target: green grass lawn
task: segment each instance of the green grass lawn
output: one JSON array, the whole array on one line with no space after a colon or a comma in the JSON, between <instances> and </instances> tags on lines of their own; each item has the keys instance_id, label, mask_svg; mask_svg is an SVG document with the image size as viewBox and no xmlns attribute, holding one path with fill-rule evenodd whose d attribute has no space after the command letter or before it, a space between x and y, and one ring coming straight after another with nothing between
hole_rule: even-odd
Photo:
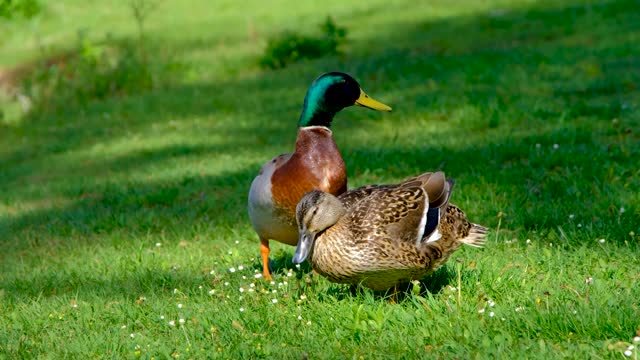
<instances>
[{"instance_id":1,"label":"green grass lawn","mask_svg":"<svg viewBox=\"0 0 640 360\"><path fill-rule=\"evenodd\" d=\"M146 35L155 59L180 62L182 70L180 78L148 91L70 106L59 112L22 114L16 101L4 96L0 121L0 358L294 358L577 358L638 358L638 349L627 350L640 333L640 16L637 1L548 1L516 0L415 2L374 0L350 5L343 1L308 2L281 0L273 2L191 1L164 0L146 22ZM321 278L308 279L308 268L297 269L290 264L294 248L272 242L272 260L277 273L272 284L254 276L259 270L258 239L247 220L246 201L249 186L263 162L292 148L305 89L320 72L342 70L355 76L369 95L395 108L389 115L351 107L337 115L333 129L347 165L351 186L395 181L438 168L457 181L451 201L463 208L471 220L492 229L485 249L466 248L455 254L449 264L393 304L382 294L332 284ZM74 47L78 29L97 42L107 34L123 40L137 37L127 6L69 0L47 3L39 18L1 23L0 69L36 58L41 48L66 49ZM329 15L350 31L344 55L304 62L276 71L261 70L256 64L268 37L286 29L309 33Z\"/></svg>"}]
</instances>

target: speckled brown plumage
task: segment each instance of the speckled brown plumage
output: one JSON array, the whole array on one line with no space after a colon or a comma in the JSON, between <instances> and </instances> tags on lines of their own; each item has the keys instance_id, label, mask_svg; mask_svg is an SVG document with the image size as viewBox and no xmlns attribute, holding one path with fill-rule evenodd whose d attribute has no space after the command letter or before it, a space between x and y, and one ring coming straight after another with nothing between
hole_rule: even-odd
<instances>
[{"instance_id":1,"label":"speckled brown plumage","mask_svg":"<svg viewBox=\"0 0 640 360\"><path fill-rule=\"evenodd\" d=\"M330 195L318 192L304 196L298 208L297 217L301 231L318 231L307 258L315 270L333 282L359 284L377 290L384 290L403 282L419 279L432 272L444 264L452 253L463 244L482 246L487 229L469 222L462 210L448 202L453 182L444 180L444 173L425 173L396 185L367 186L350 191L338 197L339 202L331 201ZM333 225L323 229L317 229L313 226L331 207L344 208ZM425 222L427 201L436 224ZM429 227L435 231L421 233ZM426 194L434 194L433 200Z\"/></svg>"}]
</instances>

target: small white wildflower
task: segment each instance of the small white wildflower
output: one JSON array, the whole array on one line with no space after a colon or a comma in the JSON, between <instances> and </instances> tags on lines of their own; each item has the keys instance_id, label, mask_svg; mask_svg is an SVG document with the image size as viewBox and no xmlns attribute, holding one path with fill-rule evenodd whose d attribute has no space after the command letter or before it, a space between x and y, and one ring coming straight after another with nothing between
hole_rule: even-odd
<instances>
[{"instance_id":1,"label":"small white wildflower","mask_svg":"<svg viewBox=\"0 0 640 360\"><path fill-rule=\"evenodd\" d=\"M279 283L278 284L278 288L281 288L283 285L283 283L281 282Z\"/></svg>"},{"instance_id":2,"label":"small white wildflower","mask_svg":"<svg viewBox=\"0 0 640 360\"><path fill-rule=\"evenodd\" d=\"M531 243L531 240L530 239L526 239L526 243L529 244Z\"/></svg>"},{"instance_id":3,"label":"small white wildflower","mask_svg":"<svg viewBox=\"0 0 640 360\"><path fill-rule=\"evenodd\" d=\"M261 273L257 273L254 275L254 278L258 279L256 278L261 278L262 276L262 274Z\"/></svg>"},{"instance_id":4,"label":"small white wildflower","mask_svg":"<svg viewBox=\"0 0 640 360\"><path fill-rule=\"evenodd\" d=\"M488 302L489 307L494 307L495 306L495 302L491 301Z\"/></svg>"},{"instance_id":5,"label":"small white wildflower","mask_svg":"<svg viewBox=\"0 0 640 360\"><path fill-rule=\"evenodd\" d=\"M600 239L597 241L601 244L605 243L606 240L603 238L601 239Z\"/></svg>"},{"instance_id":6,"label":"small white wildflower","mask_svg":"<svg viewBox=\"0 0 640 360\"><path fill-rule=\"evenodd\" d=\"M229 271L232 273L233 273L237 270L233 267L232 267L228 269L230 270Z\"/></svg>"},{"instance_id":7,"label":"small white wildflower","mask_svg":"<svg viewBox=\"0 0 640 360\"><path fill-rule=\"evenodd\" d=\"M133 334L132 332L130 335L131 338L134 338L135 336L134 332Z\"/></svg>"},{"instance_id":8,"label":"small white wildflower","mask_svg":"<svg viewBox=\"0 0 640 360\"><path fill-rule=\"evenodd\" d=\"M160 242L156 242L158 243L155 243L156 248L157 247L161 247L161 243Z\"/></svg>"},{"instance_id":9,"label":"small white wildflower","mask_svg":"<svg viewBox=\"0 0 640 360\"><path fill-rule=\"evenodd\" d=\"M215 294L215 289L210 289L208 293L211 295Z\"/></svg>"},{"instance_id":10,"label":"small white wildflower","mask_svg":"<svg viewBox=\"0 0 640 360\"><path fill-rule=\"evenodd\" d=\"M295 267L298 269L300 269L300 264L296 264Z\"/></svg>"},{"instance_id":11,"label":"small white wildflower","mask_svg":"<svg viewBox=\"0 0 640 360\"><path fill-rule=\"evenodd\" d=\"M255 285L256 284L252 283L249 285L251 288L255 287Z\"/></svg>"},{"instance_id":12,"label":"small white wildflower","mask_svg":"<svg viewBox=\"0 0 640 360\"><path fill-rule=\"evenodd\" d=\"M254 273L258 273L258 270L256 269L254 269ZM252 261L254 261L253 257L251 260Z\"/></svg>"},{"instance_id":13,"label":"small white wildflower","mask_svg":"<svg viewBox=\"0 0 640 360\"><path fill-rule=\"evenodd\" d=\"M211 270L209 273L210 275L214 275L215 274L215 270Z\"/></svg>"},{"instance_id":14,"label":"small white wildflower","mask_svg":"<svg viewBox=\"0 0 640 360\"><path fill-rule=\"evenodd\" d=\"M302 320L302 316L300 315L298 315L297 318L298 320Z\"/></svg>"},{"instance_id":15,"label":"small white wildflower","mask_svg":"<svg viewBox=\"0 0 640 360\"><path fill-rule=\"evenodd\" d=\"M306 325L311 325L311 321L307 321Z\"/></svg>"},{"instance_id":16,"label":"small white wildflower","mask_svg":"<svg viewBox=\"0 0 640 360\"><path fill-rule=\"evenodd\" d=\"M176 288L174 288L173 292L174 294L178 293L178 289Z\"/></svg>"},{"instance_id":17,"label":"small white wildflower","mask_svg":"<svg viewBox=\"0 0 640 360\"><path fill-rule=\"evenodd\" d=\"M243 275L242 278L243 279L247 279L247 277Z\"/></svg>"},{"instance_id":18,"label":"small white wildflower","mask_svg":"<svg viewBox=\"0 0 640 360\"><path fill-rule=\"evenodd\" d=\"M293 275L293 273L289 272L287 273L287 277L292 277Z\"/></svg>"},{"instance_id":19,"label":"small white wildflower","mask_svg":"<svg viewBox=\"0 0 640 360\"><path fill-rule=\"evenodd\" d=\"M306 295L302 294L301 296L300 294L300 299L303 300L305 300L307 298Z\"/></svg>"},{"instance_id":20,"label":"small white wildflower","mask_svg":"<svg viewBox=\"0 0 640 360\"><path fill-rule=\"evenodd\" d=\"M254 292L254 289L253 288L249 288L248 291L249 292Z\"/></svg>"},{"instance_id":21,"label":"small white wildflower","mask_svg":"<svg viewBox=\"0 0 640 360\"><path fill-rule=\"evenodd\" d=\"M625 208L623 207L622 206L619 210L620 214L624 213L625 212Z\"/></svg>"},{"instance_id":22,"label":"small white wildflower","mask_svg":"<svg viewBox=\"0 0 640 360\"><path fill-rule=\"evenodd\" d=\"M577 314L577 310L573 310L573 314Z\"/></svg>"},{"instance_id":23,"label":"small white wildflower","mask_svg":"<svg viewBox=\"0 0 640 360\"><path fill-rule=\"evenodd\" d=\"M229 251L228 254L231 255L232 255L232 251Z\"/></svg>"},{"instance_id":24,"label":"small white wildflower","mask_svg":"<svg viewBox=\"0 0 640 360\"><path fill-rule=\"evenodd\" d=\"M287 286L288 284L287 280L286 282L285 280L283 283L284 286Z\"/></svg>"},{"instance_id":25,"label":"small white wildflower","mask_svg":"<svg viewBox=\"0 0 640 360\"><path fill-rule=\"evenodd\" d=\"M559 143L558 145L557 143L553 145L553 149L556 150L559 148Z\"/></svg>"},{"instance_id":26,"label":"small white wildflower","mask_svg":"<svg viewBox=\"0 0 640 360\"><path fill-rule=\"evenodd\" d=\"M635 349L635 346L633 345L629 345L627 349L627 350L631 350Z\"/></svg>"},{"instance_id":27,"label":"small white wildflower","mask_svg":"<svg viewBox=\"0 0 640 360\"><path fill-rule=\"evenodd\" d=\"M162 320L164 320L165 316L163 315L161 315L160 318Z\"/></svg>"},{"instance_id":28,"label":"small white wildflower","mask_svg":"<svg viewBox=\"0 0 640 360\"><path fill-rule=\"evenodd\" d=\"M175 326L175 322L176 321L172 320L170 321L169 322L170 327L171 326Z\"/></svg>"},{"instance_id":29,"label":"small white wildflower","mask_svg":"<svg viewBox=\"0 0 640 360\"><path fill-rule=\"evenodd\" d=\"M240 313L241 312L244 312L244 308L240 307L242 308L239 308Z\"/></svg>"},{"instance_id":30,"label":"small white wildflower","mask_svg":"<svg viewBox=\"0 0 640 360\"><path fill-rule=\"evenodd\" d=\"M271 300L273 304L274 302L274 304L278 303L278 300L275 298Z\"/></svg>"},{"instance_id":31,"label":"small white wildflower","mask_svg":"<svg viewBox=\"0 0 640 360\"><path fill-rule=\"evenodd\" d=\"M484 307L483 309L479 309L478 312L480 314L484 313L485 311Z\"/></svg>"},{"instance_id":32,"label":"small white wildflower","mask_svg":"<svg viewBox=\"0 0 640 360\"><path fill-rule=\"evenodd\" d=\"M229 282L225 282L224 285L224 286L228 286L229 284Z\"/></svg>"},{"instance_id":33,"label":"small white wildflower","mask_svg":"<svg viewBox=\"0 0 640 360\"><path fill-rule=\"evenodd\" d=\"M496 314L494 312L490 312L489 315L489 317L492 317Z\"/></svg>"},{"instance_id":34,"label":"small white wildflower","mask_svg":"<svg viewBox=\"0 0 640 360\"><path fill-rule=\"evenodd\" d=\"M275 281L271 281L270 283L271 285L275 285L276 284Z\"/></svg>"},{"instance_id":35,"label":"small white wildflower","mask_svg":"<svg viewBox=\"0 0 640 360\"><path fill-rule=\"evenodd\" d=\"M636 336L633 338L633 342L636 343L640 343L640 336Z\"/></svg>"},{"instance_id":36,"label":"small white wildflower","mask_svg":"<svg viewBox=\"0 0 640 360\"><path fill-rule=\"evenodd\" d=\"M239 296L238 300L241 301L244 299L243 296Z\"/></svg>"},{"instance_id":37,"label":"small white wildflower","mask_svg":"<svg viewBox=\"0 0 640 360\"><path fill-rule=\"evenodd\" d=\"M180 324L184 324L185 323L185 319L184 318L180 318L179 321Z\"/></svg>"},{"instance_id":38,"label":"small white wildflower","mask_svg":"<svg viewBox=\"0 0 640 360\"><path fill-rule=\"evenodd\" d=\"M277 291L278 290L274 289L273 288L272 293L277 293Z\"/></svg>"},{"instance_id":39,"label":"small white wildflower","mask_svg":"<svg viewBox=\"0 0 640 360\"><path fill-rule=\"evenodd\" d=\"M178 308L182 308L183 306L183 304L179 303L177 305Z\"/></svg>"},{"instance_id":40,"label":"small white wildflower","mask_svg":"<svg viewBox=\"0 0 640 360\"><path fill-rule=\"evenodd\" d=\"M591 277L589 277L585 279L585 282L588 284L592 284L594 281L595 280Z\"/></svg>"},{"instance_id":41,"label":"small white wildflower","mask_svg":"<svg viewBox=\"0 0 640 360\"><path fill-rule=\"evenodd\" d=\"M245 291L246 290L242 287L240 287L239 290L241 293Z\"/></svg>"},{"instance_id":42,"label":"small white wildflower","mask_svg":"<svg viewBox=\"0 0 640 360\"><path fill-rule=\"evenodd\" d=\"M569 219L574 219L575 215L574 214L570 214L569 217Z\"/></svg>"},{"instance_id":43,"label":"small white wildflower","mask_svg":"<svg viewBox=\"0 0 640 360\"><path fill-rule=\"evenodd\" d=\"M77 308L78 306L77 302L76 304L75 302L72 306L73 308Z\"/></svg>"},{"instance_id":44,"label":"small white wildflower","mask_svg":"<svg viewBox=\"0 0 640 360\"><path fill-rule=\"evenodd\" d=\"M576 225L578 226L576 227L581 228L582 226L582 224L580 223Z\"/></svg>"},{"instance_id":45,"label":"small white wildflower","mask_svg":"<svg viewBox=\"0 0 640 360\"><path fill-rule=\"evenodd\" d=\"M626 350L625 352L624 350L624 355L628 357L630 357L632 355L632 351L628 350Z\"/></svg>"},{"instance_id":46,"label":"small white wildflower","mask_svg":"<svg viewBox=\"0 0 640 360\"><path fill-rule=\"evenodd\" d=\"M239 244L239 240L237 240L236 239L235 244Z\"/></svg>"},{"instance_id":47,"label":"small white wildflower","mask_svg":"<svg viewBox=\"0 0 640 360\"><path fill-rule=\"evenodd\" d=\"M541 149L541 144L539 143L538 143L534 146L539 149L540 147Z\"/></svg>"},{"instance_id":48,"label":"small white wildflower","mask_svg":"<svg viewBox=\"0 0 640 360\"><path fill-rule=\"evenodd\" d=\"M516 307L515 310L517 312L523 311L524 309L524 307Z\"/></svg>"},{"instance_id":49,"label":"small white wildflower","mask_svg":"<svg viewBox=\"0 0 640 360\"><path fill-rule=\"evenodd\" d=\"M242 271L244 269L243 265L239 265L238 268L239 271Z\"/></svg>"},{"instance_id":50,"label":"small white wildflower","mask_svg":"<svg viewBox=\"0 0 640 360\"><path fill-rule=\"evenodd\" d=\"M122 324L121 329L125 329L127 326L128 325L123 325Z\"/></svg>"}]
</instances>

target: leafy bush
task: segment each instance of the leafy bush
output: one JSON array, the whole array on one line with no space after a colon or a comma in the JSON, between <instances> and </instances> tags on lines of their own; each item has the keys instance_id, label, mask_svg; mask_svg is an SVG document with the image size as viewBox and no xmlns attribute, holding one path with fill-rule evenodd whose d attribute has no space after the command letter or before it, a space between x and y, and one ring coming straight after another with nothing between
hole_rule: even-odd
<instances>
[{"instance_id":1,"label":"leafy bush","mask_svg":"<svg viewBox=\"0 0 640 360\"><path fill-rule=\"evenodd\" d=\"M83 40L77 50L50 59L41 63L23 79L21 94L30 100L30 110L36 112L51 112L59 111L70 106L83 106L94 100L99 100L111 97L129 95L151 89L171 79L172 74L179 68L170 63L161 63L149 61L145 52L142 48L128 44L120 44L102 45Z\"/></svg>"},{"instance_id":2,"label":"leafy bush","mask_svg":"<svg viewBox=\"0 0 640 360\"><path fill-rule=\"evenodd\" d=\"M322 34L317 37L313 37L302 35L292 32L285 32L274 38L269 40L263 56L259 62L262 67L275 69L279 68L283 68L290 63L306 59L312 59L330 55L334 55L339 53L339 47L346 42L346 38L347 32L346 28L338 26L330 16L320 27Z\"/></svg>"}]
</instances>

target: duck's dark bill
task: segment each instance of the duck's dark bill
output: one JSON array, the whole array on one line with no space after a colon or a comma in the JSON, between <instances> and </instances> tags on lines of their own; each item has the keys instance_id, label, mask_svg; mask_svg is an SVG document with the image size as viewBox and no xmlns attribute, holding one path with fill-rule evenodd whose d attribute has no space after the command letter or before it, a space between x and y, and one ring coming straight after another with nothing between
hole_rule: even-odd
<instances>
[{"instance_id":1,"label":"duck's dark bill","mask_svg":"<svg viewBox=\"0 0 640 360\"><path fill-rule=\"evenodd\" d=\"M306 260L308 256L310 250L313 243L312 235L308 234L301 234L292 260L293 264L299 264Z\"/></svg>"},{"instance_id":2,"label":"duck's dark bill","mask_svg":"<svg viewBox=\"0 0 640 360\"><path fill-rule=\"evenodd\" d=\"M380 111L390 111L393 109L386 105L371 98L361 89L360 97L356 100L355 105L356 105Z\"/></svg>"}]
</instances>

